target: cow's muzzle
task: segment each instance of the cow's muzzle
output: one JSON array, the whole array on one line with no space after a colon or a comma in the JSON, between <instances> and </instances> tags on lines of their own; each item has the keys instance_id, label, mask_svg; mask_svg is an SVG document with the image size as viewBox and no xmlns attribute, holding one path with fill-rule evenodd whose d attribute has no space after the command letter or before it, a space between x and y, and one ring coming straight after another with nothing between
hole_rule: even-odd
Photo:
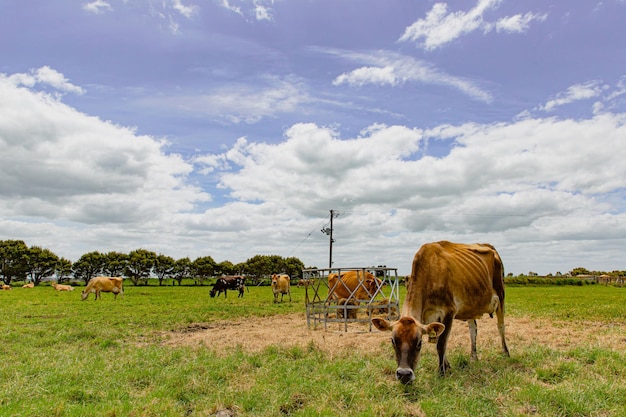
<instances>
[{"instance_id":1,"label":"cow's muzzle","mask_svg":"<svg viewBox=\"0 0 626 417\"><path fill-rule=\"evenodd\" d=\"M409 368L398 368L396 371L396 378L403 384L408 384L412 383L415 379L415 375L413 370Z\"/></svg>"}]
</instances>

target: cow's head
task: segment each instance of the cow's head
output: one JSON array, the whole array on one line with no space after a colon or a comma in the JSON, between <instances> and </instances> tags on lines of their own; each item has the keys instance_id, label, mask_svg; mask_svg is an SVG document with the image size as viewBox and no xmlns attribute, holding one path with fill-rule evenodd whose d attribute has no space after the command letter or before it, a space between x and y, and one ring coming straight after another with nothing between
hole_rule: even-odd
<instances>
[{"instance_id":1,"label":"cow's head","mask_svg":"<svg viewBox=\"0 0 626 417\"><path fill-rule=\"evenodd\" d=\"M89 292L88 292L84 290L81 293L81 300L83 301L87 299L89 295Z\"/></svg>"},{"instance_id":2,"label":"cow's head","mask_svg":"<svg viewBox=\"0 0 626 417\"><path fill-rule=\"evenodd\" d=\"M411 383L415 378L414 370L419 361L423 335L428 334L431 339L437 338L444 330L446 326L441 323L435 322L428 325L423 325L411 317L405 316L394 322L390 322L381 318L373 318L372 322L376 328L382 331L392 331L392 336L391 340L395 352L398 367L396 371L396 378L404 384Z\"/></svg>"},{"instance_id":3,"label":"cow's head","mask_svg":"<svg viewBox=\"0 0 626 417\"><path fill-rule=\"evenodd\" d=\"M215 287L211 289L209 294L210 294L211 299L212 298L214 298L217 292L216 288Z\"/></svg>"},{"instance_id":4,"label":"cow's head","mask_svg":"<svg viewBox=\"0 0 626 417\"><path fill-rule=\"evenodd\" d=\"M380 287L384 285L383 281L381 279L377 278L370 278L365 280L364 285L368 292L370 296L373 296Z\"/></svg>"}]
</instances>

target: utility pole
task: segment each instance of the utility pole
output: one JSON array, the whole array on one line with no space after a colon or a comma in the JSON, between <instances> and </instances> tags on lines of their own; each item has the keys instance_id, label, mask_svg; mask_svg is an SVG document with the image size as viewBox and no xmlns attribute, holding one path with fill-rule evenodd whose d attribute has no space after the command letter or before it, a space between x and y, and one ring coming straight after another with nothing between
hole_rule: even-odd
<instances>
[{"instance_id":1,"label":"utility pole","mask_svg":"<svg viewBox=\"0 0 626 417\"><path fill-rule=\"evenodd\" d=\"M330 212L330 227L324 228L321 229L322 233L329 235L329 268L332 268L332 248L334 240L333 237L333 218L338 216L335 211L331 209Z\"/></svg>"}]
</instances>

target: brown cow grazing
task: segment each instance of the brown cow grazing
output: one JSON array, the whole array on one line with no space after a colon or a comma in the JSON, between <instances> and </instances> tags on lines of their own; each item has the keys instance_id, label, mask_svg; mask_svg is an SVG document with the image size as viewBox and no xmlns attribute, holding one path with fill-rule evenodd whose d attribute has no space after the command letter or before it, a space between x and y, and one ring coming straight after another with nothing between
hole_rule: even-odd
<instances>
[{"instance_id":1,"label":"brown cow grazing","mask_svg":"<svg viewBox=\"0 0 626 417\"><path fill-rule=\"evenodd\" d=\"M34 282L29 282L31 283L25 284L21 287L23 288L34 288Z\"/></svg>"},{"instance_id":2,"label":"brown cow grazing","mask_svg":"<svg viewBox=\"0 0 626 417\"><path fill-rule=\"evenodd\" d=\"M66 285L54 283L52 283L52 287L57 291L73 291L74 289L75 288L70 285Z\"/></svg>"},{"instance_id":3,"label":"brown cow grazing","mask_svg":"<svg viewBox=\"0 0 626 417\"><path fill-rule=\"evenodd\" d=\"M101 276L92 278L88 283L87 287L82 292L81 298L83 301L87 299L90 293L95 293L95 300L101 297L101 292L113 292L115 300L118 294L123 294L123 279L120 277L111 277Z\"/></svg>"},{"instance_id":4,"label":"brown cow grazing","mask_svg":"<svg viewBox=\"0 0 626 417\"><path fill-rule=\"evenodd\" d=\"M337 273L331 273L328 277L328 285L331 292L329 297L339 299L345 298L357 301L369 301L376 293L378 289L382 285L382 281L369 272L366 272L353 270L341 273L340 280Z\"/></svg>"},{"instance_id":5,"label":"brown cow grazing","mask_svg":"<svg viewBox=\"0 0 626 417\"><path fill-rule=\"evenodd\" d=\"M283 274L272 274L271 279L271 285L274 297L274 303L278 303L278 296L280 293L281 297L280 303L282 303L284 295L287 294L289 295L289 300L291 303L290 286L290 279L289 275Z\"/></svg>"},{"instance_id":6,"label":"brown cow grazing","mask_svg":"<svg viewBox=\"0 0 626 417\"><path fill-rule=\"evenodd\" d=\"M505 338L504 311L504 273L502 261L494 247L488 244L461 244L443 241L423 245L413 259L412 272L407 282L407 292L399 321L391 322L378 318L372 319L372 323L380 330L392 330L392 342L396 355L397 363L396 378L406 385L415 379L414 369L419 361L423 335L428 334L431 342L436 342L439 359L439 373L444 376L450 366L446 357L446 347L453 319L466 320L469 325L471 344L471 358L476 360L476 340L477 330L476 319L485 314L497 313L497 324L500 335L503 354L509 356Z\"/></svg>"}]
</instances>

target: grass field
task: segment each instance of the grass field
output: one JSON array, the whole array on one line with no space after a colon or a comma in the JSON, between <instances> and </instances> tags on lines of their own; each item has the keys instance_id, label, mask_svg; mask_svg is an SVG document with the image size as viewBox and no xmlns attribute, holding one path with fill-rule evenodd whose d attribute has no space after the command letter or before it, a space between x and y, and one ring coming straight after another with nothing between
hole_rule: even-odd
<instances>
[{"instance_id":1,"label":"grass field","mask_svg":"<svg viewBox=\"0 0 626 417\"><path fill-rule=\"evenodd\" d=\"M304 316L304 289L293 288L293 302L274 305L269 287L253 287L241 299L231 290L228 298L211 299L208 295L209 287L126 287L124 297L114 301L112 294L104 294L102 300L80 302L80 291L58 293L48 286L0 292L1 333L0 340L0 416L206 416L215 415L258 416L620 416L626 415L626 289L596 285L577 287L507 287L507 330L511 359L500 356L494 320L479 320L479 362L469 362L469 338L464 323L455 322L448 354L453 370L446 378L437 377L437 360L434 345L425 344L415 383L405 387L394 380L395 364L388 336L378 333L340 334L334 331L307 331ZM178 343L191 333L201 336L202 343Z\"/></svg>"}]
</instances>

